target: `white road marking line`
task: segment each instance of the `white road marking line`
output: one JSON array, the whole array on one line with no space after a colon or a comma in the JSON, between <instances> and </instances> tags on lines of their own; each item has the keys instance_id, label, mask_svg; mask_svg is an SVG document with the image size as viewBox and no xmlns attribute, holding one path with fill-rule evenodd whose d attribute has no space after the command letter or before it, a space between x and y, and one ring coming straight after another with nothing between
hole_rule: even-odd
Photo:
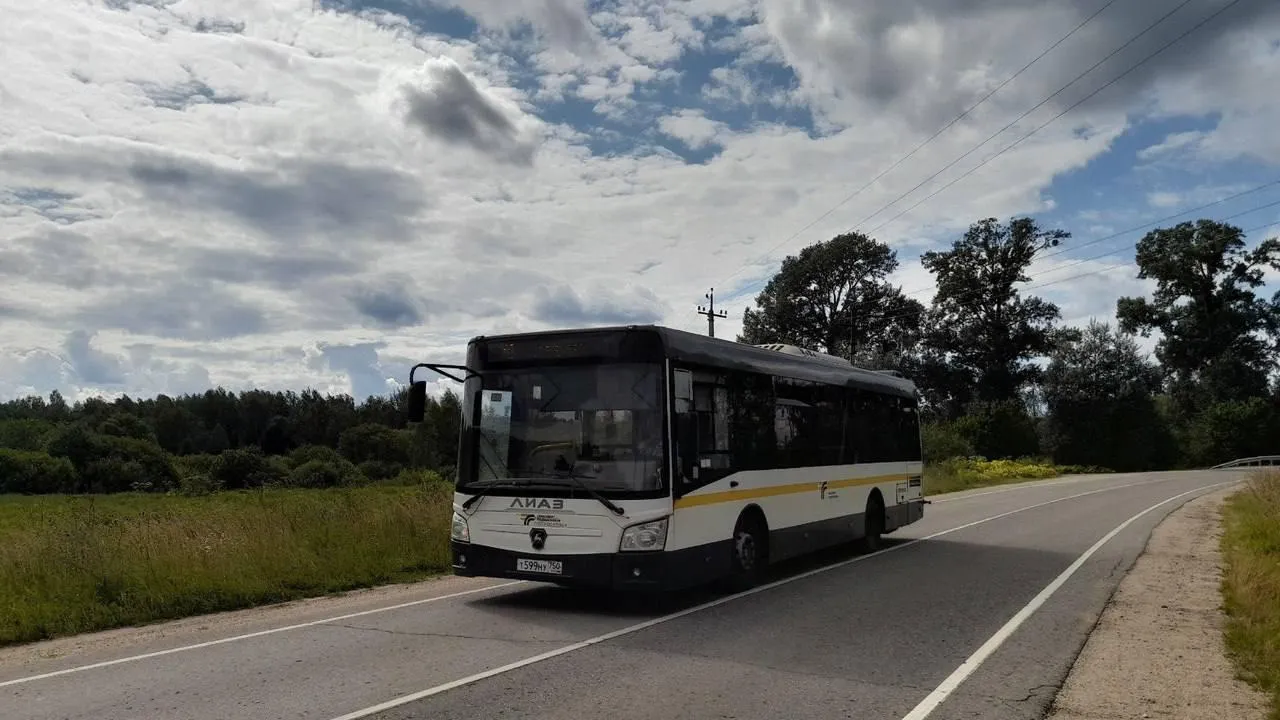
<instances>
[{"instance_id":1,"label":"white road marking line","mask_svg":"<svg viewBox=\"0 0 1280 720\"><path fill-rule=\"evenodd\" d=\"M254 638L294 630L441 601L525 583L527 581L519 580L402 603L391 606L376 608L368 610L244 634L152 652L124 657L1 682L0 687L6 687L126 663L132 662Z\"/></svg>"},{"instance_id":2,"label":"white road marking line","mask_svg":"<svg viewBox=\"0 0 1280 720\"><path fill-rule=\"evenodd\" d=\"M1167 480L1162 479L1124 485L1110 486L1047 501L1005 512L870 553L785 578L741 592L568 645L413 693L402 696L334 718L333 720L358 720L393 708L541 662L671 621L797 581L908 547L923 541L943 536L1019 513L1086 496Z\"/></svg>"},{"instance_id":3,"label":"white road marking line","mask_svg":"<svg viewBox=\"0 0 1280 720\"><path fill-rule=\"evenodd\" d=\"M1236 484L1241 481L1232 481L1184 492L1157 503L1134 515L1106 534L1080 556L994 634L901 720L924 720L943 702L1006 641L1011 637L1021 624L1037 610L1091 557L1108 542L1134 522L1162 506L1196 493L1207 493L1217 488Z\"/></svg>"},{"instance_id":4,"label":"white road marking line","mask_svg":"<svg viewBox=\"0 0 1280 720\"><path fill-rule=\"evenodd\" d=\"M1109 474L1090 474L1092 475L1075 476L1039 481L1033 481L1010 483L995 489L954 497L943 497L932 501L933 504L943 504L1020 490L1027 490L1039 488L1050 488L1064 485L1097 481L1111 478L1116 476Z\"/></svg>"}]
</instances>

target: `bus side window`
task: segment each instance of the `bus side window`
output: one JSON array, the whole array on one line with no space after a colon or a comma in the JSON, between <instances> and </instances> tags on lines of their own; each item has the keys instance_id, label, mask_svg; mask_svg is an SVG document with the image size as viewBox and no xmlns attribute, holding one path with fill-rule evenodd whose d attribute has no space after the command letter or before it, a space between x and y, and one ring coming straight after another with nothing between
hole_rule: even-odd
<instances>
[{"instance_id":1,"label":"bus side window","mask_svg":"<svg viewBox=\"0 0 1280 720\"><path fill-rule=\"evenodd\" d=\"M729 420L731 411L730 394L724 378L716 374L697 371L690 377L688 402L678 403L676 419L677 449L683 481L688 486L699 486L720 479L732 471L731 453L732 427Z\"/></svg>"}]
</instances>

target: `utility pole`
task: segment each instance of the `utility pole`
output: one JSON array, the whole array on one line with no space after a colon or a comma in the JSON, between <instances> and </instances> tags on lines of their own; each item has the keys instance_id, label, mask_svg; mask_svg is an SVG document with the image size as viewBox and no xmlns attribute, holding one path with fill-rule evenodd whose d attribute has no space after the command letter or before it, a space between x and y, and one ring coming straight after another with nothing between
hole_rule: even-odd
<instances>
[{"instance_id":1,"label":"utility pole","mask_svg":"<svg viewBox=\"0 0 1280 720\"><path fill-rule=\"evenodd\" d=\"M708 306L698 305L697 310L698 314L705 315L708 319L708 332L710 337L715 337L715 318L726 318L727 314L723 310L719 311L715 311L714 300L714 288L704 295L708 300Z\"/></svg>"}]
</instances>

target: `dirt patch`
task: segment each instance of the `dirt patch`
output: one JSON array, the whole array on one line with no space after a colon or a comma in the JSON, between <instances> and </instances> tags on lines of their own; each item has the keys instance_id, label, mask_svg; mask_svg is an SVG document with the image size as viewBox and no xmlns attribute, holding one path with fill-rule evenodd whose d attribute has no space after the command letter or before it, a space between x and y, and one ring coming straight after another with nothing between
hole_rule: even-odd
<instances>
[{"instance_id":1,"label":"dirt patch","mask_svg":"<svg viewBox=\"0 0 1280 720\"><path fill-rule=\"evenodd\" d=\"M1197 498L1174 512L1154 530L1146 548L1107 605L1054 702L1048 717L1057 720L1163 718L1221 720L1265 720L1268 698L1237 678L1223 640L1224 618L1220 590L1222 563L1219 547L1222 502L1233 490L1228 489Z\"/></svg>"}]
</instances>

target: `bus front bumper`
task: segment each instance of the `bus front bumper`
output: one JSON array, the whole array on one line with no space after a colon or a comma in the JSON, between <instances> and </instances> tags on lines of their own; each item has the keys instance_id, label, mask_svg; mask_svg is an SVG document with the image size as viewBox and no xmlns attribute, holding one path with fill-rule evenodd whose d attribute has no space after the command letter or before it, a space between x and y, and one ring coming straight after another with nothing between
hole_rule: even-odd
<instances>
[{"instance_id":1,"label":"bus front bumper","mask_svg":"<svg viewBox=\"0 0 1280 720\"><path fill-rule=\"evenodd\" d=\"M716 553L705 547L673 551L560 555L537 553L524 553L452 541L452 570L455 575L470 577L493 577L555 583L570 586L632 590L671 591L699 584L712 568L708 566L717 555L729 558L728 552Z\"/></svg>"}]
</instances>

